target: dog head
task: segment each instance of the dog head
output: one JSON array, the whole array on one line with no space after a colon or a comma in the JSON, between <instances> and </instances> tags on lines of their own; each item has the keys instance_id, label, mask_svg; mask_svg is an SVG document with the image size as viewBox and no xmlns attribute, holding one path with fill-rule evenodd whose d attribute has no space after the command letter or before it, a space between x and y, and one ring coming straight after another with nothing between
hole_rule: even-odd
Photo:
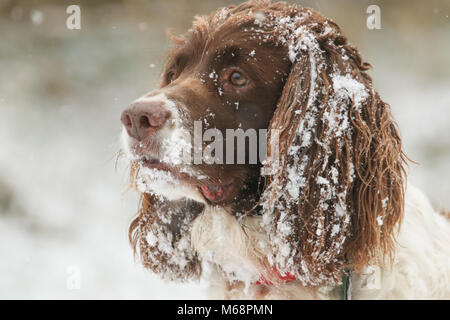
<instances>
[{"instance_id":1,"label":"dog head","mask_svg":"<svg viewBox=\"0 0 450 320\"><path fill-rule=\"evenodd\" d=\"M272 4L268 1L250 1L241 5L221 9L209 16L197 18L185 37L172 37L176 45L169 54L160 88L135 101L122 115L126 147L133 155L134 173L150 169L150 183L143 183L143 206L139 216L132 225L131 233L141 230L141 238L155 217L150 214L161 207L157 194L179 202L184 197L209 205L231 206L233 213L240 211L262 215L263 224L272 250L266 260L278 269L293 274L306 285L316 285L329 281L339 281L345 267L358 269L374 260L391 256L394 240L394 231L402 216L404 195L404 158L400 138L389 107L372 87L372 80L366 72L371 66L363 62L357 50L348 44L339 26L316 11L282 3ZM209 156L215 159L222 149L226 155L235 149L226 149L226 129L268 129L268 135L265 139L268 156L265 162L249 163L251 153L245 157L245 164L207 161L197 164L175 161L171 156L177 147L185 145L194 149L189 159L195 158L195 121L202 123L203 129L211 129L221 133L225 143ZM203 158L213 135L200 142ZM184 274L198 275L201 270L192 263ZM198 262L195 253L189 253L192 261ZM153 261L150 268L157 270Z\"/></svg>"}]
</instances>

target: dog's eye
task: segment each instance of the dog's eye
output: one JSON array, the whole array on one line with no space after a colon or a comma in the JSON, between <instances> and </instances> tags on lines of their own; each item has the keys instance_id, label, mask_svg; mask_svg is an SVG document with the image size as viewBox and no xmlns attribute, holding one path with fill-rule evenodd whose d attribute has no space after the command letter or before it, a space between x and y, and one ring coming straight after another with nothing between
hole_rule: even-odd
<instances>
[{"instance_id":1,"label":"dog's eye","mask_svg":"<svg viewBox=\"0 0 450 320\"><path fill-rule=\"evenodd\" d=\"M173 71L169 71L166 76L166 80L167 84L170 84L175 78L175 73Z\"/></svg>"},{"instance_id":2,"label":"dog's eye","mask_svg":"<svg viewBox=\"0 0 450 320\"><path fill-rule=\"evenodd\" d=\"M243 75L239 72L233 72L230 77L230 81L234 86L241 87L245 86L248 82L248 79Z\"/></svg>"}]
</instances>

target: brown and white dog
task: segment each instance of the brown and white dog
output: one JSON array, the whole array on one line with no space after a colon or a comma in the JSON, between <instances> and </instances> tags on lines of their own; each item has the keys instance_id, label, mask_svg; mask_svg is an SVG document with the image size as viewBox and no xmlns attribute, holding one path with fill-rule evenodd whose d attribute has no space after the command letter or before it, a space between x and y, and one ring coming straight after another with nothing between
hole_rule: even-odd
<instances>
[{"instance_id":1,"label":"brown and white dog","mask_svg":"<svg viewBox=\"0 0 450 320\"><path fill-rule=\"evenodd\" d=\"M400 137L388 104L381 100L366 72L370 67L353 46L349 45L339 26L316 11L280 2L251 1L221 9L209 16L195 18L192 28L182 37L172 36L174 47L169 54L160 87L133 102L122 114L124 151L131 164L132 181L142 194L141 208L130 228L130 238L144 266L166 279L184 281L208 276L217 298L339 299L343 297L342 284L343 275L349 275L351 289L346 293L357 299L375 298L390 299L450 298L450 228L448 220L433 210L427 199L417 190L406 184L405 161ZM265 161L252 162L250 143L244 141L245 161L236 161L235 153L238 148L227 134L230 129L244 133L268 130L268 135L257 135L258 151L267 150L268 156ZM180 159L180 150L194 150ZM202 139L199 143L192 140L199 131Z\"/></svg>"}]
</instances>

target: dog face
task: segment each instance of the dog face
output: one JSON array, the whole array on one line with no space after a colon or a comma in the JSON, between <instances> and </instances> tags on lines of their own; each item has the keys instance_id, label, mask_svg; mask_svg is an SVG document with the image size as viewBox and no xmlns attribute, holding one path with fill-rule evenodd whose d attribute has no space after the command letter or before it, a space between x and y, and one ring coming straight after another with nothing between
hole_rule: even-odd
<instances>
[{"instance_id":1,"label":"dog face","mask_svg":"<svg viewBox=\"0 0 450 320\"><path fill-rule=\"evenodd\" d=\"M147 168L167 171L174 175L177 184L183 186L184 190L179 196L189 196L195 199L217 204L236 203L250 195L255 195L261 163L249 164L249 142L245 146L245 163L237 164L236 155L239 141L234 142L234 148L227 148L227 130L241 129L245 132L251 129L258 133L260 129L267 129L282 91L284 82L288 75L291 63L287 57L287 50L268 41L262 44L253 34L245 31L252 23L244 21L239 24L221 25L212 21L199 20L194 24L194 28L183 38L174 38L175 46L168 55L166 66L163 73L161 86L133 102L123 113L121 118L124 128L124 141L127 149ZM209 129L217 130L223 138L221 160L209 164L206 158L200 163L177 163L169 156L180 143L189 147L194 145L195 121L201 125L202 133ZM171 187L164 195L173 198L174 192ZM202 151L210 141L202 140ZM182 138L181 132L192 139ZM231 155L233 161L227 161Z\"/></svg>"}]
</instances>

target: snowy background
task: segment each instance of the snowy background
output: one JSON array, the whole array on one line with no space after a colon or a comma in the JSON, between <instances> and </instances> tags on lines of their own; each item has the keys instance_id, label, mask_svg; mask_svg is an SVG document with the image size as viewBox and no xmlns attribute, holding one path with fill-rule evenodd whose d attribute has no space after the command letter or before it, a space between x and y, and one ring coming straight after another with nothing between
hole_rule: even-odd
<instances>
[{"instance_id":1,"label":"snowy background","mask_svg":"<svg viewBox=\"0 0 450 320\"><path fill-rule=\"evenodd\" d=\"M203 284L177 285L162 282L134 262L127 238L127 227L137 209L137 195L132 192L125 193L127 179L125 167L115 167L120 129L119 115L130 101L150 90L157 84L164 54L170 45L165 36L166 29L172 27L176 33L184 32L190 25L193 15L206 14L219 7L236 1L168 1L77 1L81 6L82 29L77 31L65 28L66 8L72 1L30 1L0 0L0 298L52 298L63 299L94 298L136 298L141 299L204 298ZM295 1L317 9L341 25L352 43L358 46L365 60L375 65L372 73L376 86L384 100L391 104L403 137L407 154L421 165L411 165L410 181L424 190L430 197L436 208L450 207L450 1ZM381 6L382 30L368 30L366 26L366 9L370 3ZM70 287L74 269L80 271L80 289Z\"/></svg>"}]
</instances>

